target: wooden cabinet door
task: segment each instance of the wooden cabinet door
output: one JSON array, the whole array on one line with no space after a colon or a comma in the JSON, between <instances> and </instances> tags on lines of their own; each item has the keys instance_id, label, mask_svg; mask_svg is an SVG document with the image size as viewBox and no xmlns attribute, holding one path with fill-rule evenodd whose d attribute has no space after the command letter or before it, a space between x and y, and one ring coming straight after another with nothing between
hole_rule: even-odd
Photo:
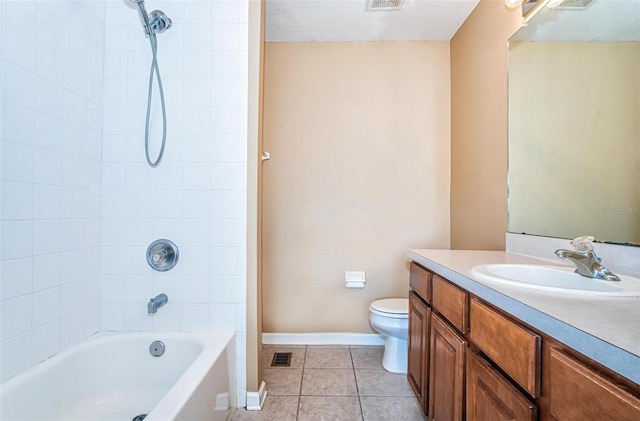
<instances>
[{"instance_id":1,"label":"wooden cabinet door","mask_svg":"<svg viewBox=\"0 0 640 421\"><path fill-rule=\"evenodd\" d=\"M467 342L452 328L436 315L432 314L431 320L429 386L428 416L431 421L462 421L464 417L464 383L465 351Z\"/></svg>"},{"instance_id":2,"label":"wooden cabinet door","mask_svg":"<svg viewBox=\"0 0 640 421\"><path fill-rule=\"evenodd\" d=\"M640 399L614 383L599 373L583 364L571 356L556 348L550 348L550 360L546 362L550 386L549 395L551 415L556 419L562 421L604 420L627 421L640 421Z\"/></svg>"},{"instance_id":3,"label":"wooden cabinet door","mask_svg":"<svg viewBox=\"0 0 640 421\"><path fill-rule=\"evenodd\" d=\"M413 291L409 296L409 328L408 351L408 369L407 374L408 380L417 398L423 412L426 414L428 398L428 376L429 354L429 331L431 311L427 306Z\"/></svg>"},{"instance_id":4,"label":"wooden cabinet door","mask_svg":"<svg viewBox=\"0 0 640 421\"><path fill-rule=\"evenodd\" d=\"M537 408L506 379L500 374L485 360L475 352L468 349L466 363L467 367L466 400L467 409L466 416L467 421L536 421Z\"/></svg>"}]
</instances>

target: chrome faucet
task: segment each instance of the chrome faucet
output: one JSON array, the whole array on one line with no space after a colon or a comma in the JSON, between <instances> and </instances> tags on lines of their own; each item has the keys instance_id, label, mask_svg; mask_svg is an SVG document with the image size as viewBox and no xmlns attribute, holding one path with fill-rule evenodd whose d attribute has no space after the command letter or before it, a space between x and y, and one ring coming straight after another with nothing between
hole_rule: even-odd
<instances>
[{"instance_id":1,"label":"chrome faucet","mask_svg":"<svg viewBox=\"0 0 640 421\"><path fill-rule=\"evenodd\" d=\"M593 250L588 250L583 252L560 249L555 251L556 256L569 260L576 265L576 273L586 277L599 279L609 281L620 281L619 277L608 270L605 266L601 264L601 259L597 256Z\"/></svg>"},{"instance_id":2,"label":"chrome faucet","mask_svg":"<svg viewBox=\"0 0 640 421\"><path fill-rule=\"evenodd\" d=\"M151 315L155 314L157 311L157 309L163 306L167 303L168 299L167 295L163 293L162 293L153 298L152 297L148 303L148 314Z\"/></svg>"}]
</instances>

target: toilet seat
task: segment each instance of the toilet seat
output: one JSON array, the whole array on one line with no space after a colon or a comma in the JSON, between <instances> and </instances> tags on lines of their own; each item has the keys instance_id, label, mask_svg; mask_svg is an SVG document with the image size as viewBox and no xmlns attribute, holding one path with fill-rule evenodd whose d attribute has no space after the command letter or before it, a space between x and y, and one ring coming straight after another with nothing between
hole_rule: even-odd
<instances>
[{"instance_id":1,"label":"toilet seat","mask_svg":"<svg viewBox=\"0 0 640 421\"><path fill-rule=\"evenodd\" d=\"M370 312L379 316L398 319L408 319L408 298L391 298L389 299L383 299L374 301L370 305Z\"/></svg>"}]
</instances>

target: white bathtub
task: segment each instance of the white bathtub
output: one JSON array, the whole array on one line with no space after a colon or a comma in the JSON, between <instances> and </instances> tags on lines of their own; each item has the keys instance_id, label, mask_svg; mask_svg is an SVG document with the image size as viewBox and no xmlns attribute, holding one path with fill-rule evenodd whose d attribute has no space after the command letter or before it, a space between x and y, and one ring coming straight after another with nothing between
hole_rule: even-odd
<instances>
[{"instance_id":1,"label":"white bathtub","mask_svg":"<svg viewBox=\"0 0 640 421\"><path fill-rule=\"evenodd\" d=\"M231 402L235 403L235 363L231 360L235 355L234 333L169 333L141 332L123 333L101 332L75 346L4 382L0 387L0 417L3 421L24 420L57 420L128 421L141 414L148 414L144 421L187 420L226 420L230 412ZM149 351L150 343L160 339L165 345L165 353L159 357L152 356Z\"/></svg>"}]
</instances>

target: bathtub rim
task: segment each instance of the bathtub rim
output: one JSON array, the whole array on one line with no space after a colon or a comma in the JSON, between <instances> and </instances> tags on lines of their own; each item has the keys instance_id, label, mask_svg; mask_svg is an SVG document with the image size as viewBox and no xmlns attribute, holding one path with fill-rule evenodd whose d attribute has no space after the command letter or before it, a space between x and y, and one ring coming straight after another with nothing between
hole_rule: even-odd
<instances>
[{"instance_id":1,"label":"bathtub rim","mask_svg":"<svg viewBox=\"0 0 640 421\"><path fill-rule=\"evenodd\" d=\"M230 396L229 409L235 408L235 402L231 402L235 386L232 382L235 367L232 363L235 357L235 353L233 349L229 353L229 348L235 337L235 332L191 332L169 331L165 332L143 331L99 331L77 343L71 347L48 358L20 373L0 383L0 409L2 405L2 399L5 394L29 381L37 381L37 377L53 366L91 347L129 337L139 337L148 339L150 343L155 340L165 340L193 339L202 344L202 348L199 353L180 375L174 384L167 389L165 393L153 408L149 408L148 416L154 415L151 420L159 416L154 414L162 414L160 419L173 419L180 411L215 363L224 355L228 366L228 378L225 380L228 386Z\"/></svg>"},{"instance_id":2,"label":"bathtub rim","mask_svg":"<svg viewBox=\"0 0 640 421\"><path fill-rule=\"evenodd\" d=\"M231 382L235 368L231 363L234 358L228 351L235 337L235 332L193 332L198 337L203 336L205 340L205 347L202 351L156 405L147 415L146 419L152 421L156 419L175 419L181 411L193 393L219 359L224 356L227 367L227 377L226 382L229 395L228 411L235 407L235 402L231 402L232 393L236 385ZM215 352L215 358L210 358L210 353ZM186 337L190 332L175 332L184 333ZM207 337L213 335L217 338Z\"/></svg>"}]
</instances>

